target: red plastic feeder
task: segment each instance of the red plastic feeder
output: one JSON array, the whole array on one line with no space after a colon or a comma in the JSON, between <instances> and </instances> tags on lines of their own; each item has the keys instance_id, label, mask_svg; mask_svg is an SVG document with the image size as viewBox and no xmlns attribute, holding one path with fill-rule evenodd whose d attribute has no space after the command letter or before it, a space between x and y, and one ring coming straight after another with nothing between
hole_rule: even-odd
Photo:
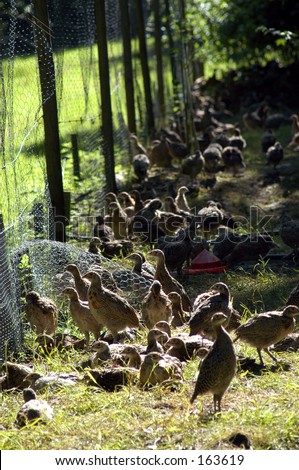
<instances>
[{"instance_id":1,"label":"red plastic feeder","mask_svg":"<svg viewBox=\"0 0 299 470\"><path fill-rule=\"evenodd\" d=\"M209 272L213 273L222 272L228 267L222 263L220 259L205 249L199 253L192 261L189 267L184 269L185 274L194 275L199 274L205 272Z\"/></svg>"}]
</instances>

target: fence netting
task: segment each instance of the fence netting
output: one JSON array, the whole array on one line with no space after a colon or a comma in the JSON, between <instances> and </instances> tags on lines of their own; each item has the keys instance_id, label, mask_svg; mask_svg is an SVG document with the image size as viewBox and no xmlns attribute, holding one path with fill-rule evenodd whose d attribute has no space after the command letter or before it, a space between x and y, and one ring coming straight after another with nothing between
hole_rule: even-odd
<instances>
[{"instance_id":1,"label":"fence netting","mask_svg":"<svg viewBox=\"0 0 299 470\"><path fill-rule=\"evenodd\" d=\"M23 339L24 299L27 291L33 289L60 302L59 276L67 263L76 262L84 272L93 262L92 255L87 253L86 247L73 241L80 236L85 240L92 236L94 219L104 208L106 178L102 126L100 88L94 0L47 0L49 26L36 21L33 1L6 0L1 2L0 23L0 229L0 358L21 347ZM115 0L105 0L111 96L113 115L113 134L117 183L120 187L132 174L127 116L119 2ZM71 192L71 224L68 230L73 236L70 243L59 243L54 240L54 222L47 177L44 146L43 104L56 92L64 192ZM132 51L137 124L139 137L147 145L145 102L134 17L134 0L128 2L131 14ZM102 257L103 266L113 273L119 287L134 301L138 301L149 281L130 273L119 265ZM143 3L150 62L154 108L158 124L160 119L155 71L153 15L150 2ZM43 45L42 65L47 68L53 56L55 74L48 72L45 95L41 90L37 44L45 38L45 31L50 41ZM183 82L180 94L173 99L172 79L165 75L166 109L173 109L176 98L184 105L186 87ZM172 0L171 5L174 33L177 27L180 1ZM74 137L78 145L80 168L74 171L73 148ZM170 70L169 51L163 25L163 38L165 49L165 72ZM176 48L177 60L181 65L180 48Z\"/></svg>"}]
</instances>

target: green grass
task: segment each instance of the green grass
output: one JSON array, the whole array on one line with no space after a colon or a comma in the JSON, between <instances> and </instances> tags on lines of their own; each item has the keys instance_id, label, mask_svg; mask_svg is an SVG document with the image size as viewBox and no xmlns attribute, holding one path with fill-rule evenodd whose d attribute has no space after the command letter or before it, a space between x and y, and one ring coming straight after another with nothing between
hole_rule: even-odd
<instances>
[{"instance_id":1,"label":"green grass","mask_svg":"<svg viewBox=\"0 0 299 470\"><path fill-rule=\"evenodd\" d=\"M241 431L249 436L252 441L254 449L299 449L299 407L297 398L299 389L297 374L299 363L298 355L294 353L279 353L280 367L270 369L269 362L267 370L258 376L247 374L239 370L223 400L223 410L222 414L212 415L212 395L197 398L196 402L191 406L189 400L193 390L197 364L197 360L192 361L184 366L184 383L174 392L161 386L156 387L149 391L143 391L135 384L124 387L122 391L113 393L105 392L82 383L74 387L40 393L39 397L46 399L51 403L55 413L54 420L47 425L28 426L21 430L14 427L15 414L22 402L21 393L3 393L2 398L2 425L5 429L0 431L0 449L92 449L96 450L137 449L208 449L225 448L225 440L233 432ZM78 353L72 352L65 355L55 355L50 358L38 357L34 362L35 369L44 372L51 370L73 371L73 365L78 359ZM236 348L238 353L245 352L253 357L257 354L251 349L238 344Z\"/></svg>"}]
</instances>

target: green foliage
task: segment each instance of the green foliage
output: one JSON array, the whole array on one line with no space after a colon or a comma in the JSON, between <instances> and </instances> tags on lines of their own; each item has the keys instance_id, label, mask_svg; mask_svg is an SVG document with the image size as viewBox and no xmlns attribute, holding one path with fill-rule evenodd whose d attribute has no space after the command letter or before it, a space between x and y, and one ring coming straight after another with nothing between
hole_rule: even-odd
<instances>
[{"instance_id":1,"label":"green foliage","mask_svg":"<svg viewBox=\"0 0 299 470\"><path fill-rule=\"evenodd\" d=\"M298 355L289 352L279 354L280 367L276 368L270 366L259 375L247 374L240 370L223 398L223 412L216 416L212 414L212 395L208 395L198 398L192 407L189 402L199 361L196 359L183 366L184 383L174 391L162 386L157 386L148 391L141 390L138 384L130 384L118 392L109 393L95 387L86 385L84 379L74 387L68 387L38 392L38 398L46 399L54 409L54 419L47 425L27 426L20 431L14 424L16 414L23 401L21 392L6 392L2 394L1 405L2 415L0 435L0 446L2 450L68 449L101 450L134 449L154 450L173 449L226 449L225 440L234 432L243 432L250 438L255 450L278 449L298 449L299 406L298 401L299 384L297 378L299 363ZM43 374L51 370L69 373L74 371L74 364L83 358L75 351L55 353L48 356L37 355L33 347L35 370ZM247 354L254 356L254 349L236 343L237 354Z\"/></svg>"},{"instance_id":2,"label":"green foliage","mask_svg":"<svg viewBox=\"0 0 299 470\"><path fill-rule=\"evenodd\" d=\"M276 56L283 64L298 61L298 21L294 20L299 15L299 6L290 0L282 2L278 0L254 0L247 2L240 0L227 1L223 0L202 1L192 0L187 3L187 17L193 41L197 43L196 57L204 61L208 69L218 70L238 66L247 66L258 61L263 64Z\"/></svg>"}]
</instances>

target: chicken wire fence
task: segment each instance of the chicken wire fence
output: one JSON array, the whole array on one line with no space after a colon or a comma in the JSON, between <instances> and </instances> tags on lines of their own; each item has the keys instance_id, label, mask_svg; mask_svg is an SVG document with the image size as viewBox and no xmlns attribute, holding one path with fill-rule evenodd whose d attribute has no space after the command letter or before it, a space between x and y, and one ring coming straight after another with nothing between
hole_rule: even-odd
<instances>
[{"instance_id":1,"label":"chicken wire fence","mask_svg":"<svg viewBox=\"0 0 299 470\"><path fill-rule=\"evenodd\" d=\"M79 195L71 199L71 214L74 220L74 226L88 226L83 235L93 236L86 219L92 218L104 208L106 178L102 124L99 73L96 41L95 0L47 0L49 27L43 23L37 27L33 1L4 0L1 4L0 23L0 201L0 358L10 351L19 350L23 340L22 325L24 295L29 288L33 288L42 294L56 297L57 293L53 287L53 278L60 272L66 261L78 262L83 271L93 259L91 255L69 243L61 245L54 240L54 214L51 203L44 147L43 105L56 92L61 155L63 190L70 193L75 186ZM129 177L132 171L125 103L126 99L122 55L120 10L118 0L105 0L111 96L113 115L113 132L116 176L119 181ZM137 124L139 136L146 142L146 116L144 91L140 75L141 71L134 18L132 14L132 50ZM132 294L132 302L138 301L148 281L103 258L103 265L108 264L125 296ZM154 35L151 2L143 1L146 35L150 42ZM81 160L80 177L76 174L72 157L73 141L71 136L76 136ZM173 109L172 79L164 82L167 109ZM180 0L170 2L173 25L177 25ZM155 117L159 116L157 83L153 79L152 86ZM43 93L41 89L39 59L48 72ZM37 44L42 42L43 56L38 59ZM45 42L44 31L50 36L50 42ZM184 104L184 94L175 97ZM54 59L54 73L51 72L50 61ZM184 68L179 61L178 74ZM154 71L155 61L153 57L151 75ZM133 12L133 0L128 3ZM165 70L171 69L167 61ZM83 201L80 210L76 208ZM83 183L89 181L88 187Z\"/></svg>"},{"instance_id":2,"label":"chicken wire fence","mask_svg":"<svg viewBox=\"0 0 299 470\"><path fill-rule=\"evenodd\" d=\"M35 240L26 242L10 252L9 259L3 255L6 247L1 237L1 250L0 267L3 274L2 283L4 287L1 291L1 342L0 361L1 363L9 351L17 350L21 347L24 336L23 325L24 310L23 306L26 293L32 290L55 301L59 309L64 309L66 300L62 292L65 287L74 286L74 277L64 269L70 264L75 264L82 275L92 269L102 274L104 287L112 290L116 287L119 294L130 302L135 308L139 308L142 300L151 284L149 280L114 261L100 255L96 255L69 243L65 243L47 240Z\"/></svg>"}]
</instances>

